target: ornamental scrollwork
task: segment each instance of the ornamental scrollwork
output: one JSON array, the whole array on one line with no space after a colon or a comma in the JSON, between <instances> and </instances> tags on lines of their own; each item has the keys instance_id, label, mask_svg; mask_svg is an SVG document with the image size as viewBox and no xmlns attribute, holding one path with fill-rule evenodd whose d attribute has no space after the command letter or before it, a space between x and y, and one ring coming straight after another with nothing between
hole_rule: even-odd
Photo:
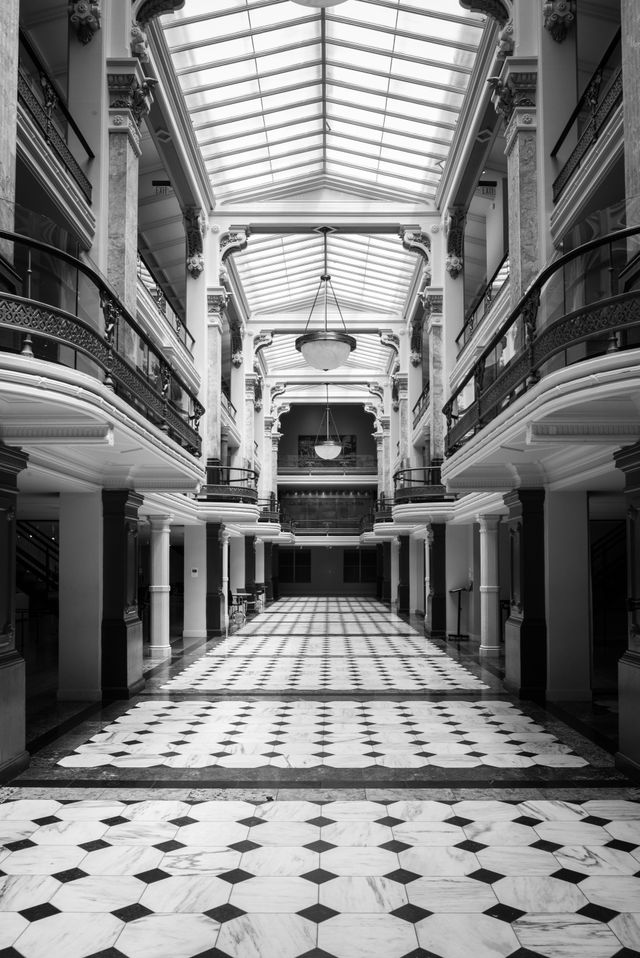
<instances>
[{"instance_id":1,"label":"ornamental scrollwork","mask_svg":"<svg viewBox=\"0 0 640 958\"><path fill-rule=\"evenodd\" d=\"M373 382L366 384L370 394L378 398L382 403L384 400L384 387L378 383Z\"/></svg>"},{"instance_id":2,"label":"ornamental scrollwork","mask_svg":"<svg viewBox=\"0 0 640 958\"><path fill-rule=\"evenodd\" d=\"M411 328L410 353L410 362L415 367L420 366L422 362L423 318L417 317L412 321Z\"/></svg>"},{"instance_id":3,"label":"ornamental scrollwork","mask_svg":"<svg viewBox=\"0 0 640 958\"><path fill-rule=\"evenodd\" d=\"M543 5L543 21L545 29L549 32L555 41L561 43L565 39L570 28L575 23L577 5L576 0L544 0Z\"/></svg>"},{"instance_id":4,"label":"ornamental scrollwork","mask_svg":"<svg viewBox=\"0 0 640 958\"><path fill-rule=\"evenodd\" d=\"M521 107L533 109L536 105L536 93L537 77L535 73L529 72L517 73L513 72L504 82L498 77L489 77L487 80L493 91L492 99L496 112L504 118L505 124L508 124L516 108Z\"/></svg>"},{"instance_id":5,"label":"ornamental scrollwork","mask_svg":"<svg viewBox=\"0 0 640 958\"><path fill-rule=\"evenodd\" d=\"M235 251L240 251L246 248L251 231L249 227L242 227L242 228L225 232L220 237L220 246L221 262L224 262L231 253Z\"/></svg>"},{"instance_id":6,"label":"ornamental scrollwork","mask_svg":"<svg viewBox=\"0 0 640 958\"><path fill-rule=\"evenodd\" d=\"M228 295L225 289L221 287L216 290L208 291L207 298L207 311L209 316L221 316L227 305L228 301Z\"/></svg>"},{"instance_id":7,"label":"ornamental scrollwork","mask_svg":"<svg viewBox=\"0 0 640 958\"><path fill-rule=\"evenodd\" d=\"M135 57L142 63L148 63L150 60L147 34L137 21L133 21L131 26L130 37L130 42L131 54Z\"/></svg>"},{"instance_id":8,"label":"ornamental scrollwork","mask_svg":"<svg viewBox=\"0 0 640 958\"><path fill-rule=\"evenodd\" d=\"M100 0L71 0L68 7L70 23L74 29L78 40L84 45L88 44L101 27L101 17Z\"/></svg>"},{"instance_id":9,"label":"ornamental scrollwork","mask_svg":"<svg viewBox=\"0 0 640 958\"><path fill-rule=\"evenodd\" d=\"M140 126L143 117L149 110L151 102L152 92L159 81L153 78L146 78L140 83L134 74L121 74L109 73L107 77L110 97L110 109L124 109L130 111L138 127Z\"/></svg>"},{"instance_id":10,"label":"ornamental scrollwork","mask_svg":"<svg viewBox=\"0 0 640 958\"><path fill-rule=\"evenodd\" d=\"M397 355L399 352L399 347L400 343L399 336L394 333L386 331L388 332L380 332L380 338L381 344L394 350Z\"/></svg>"},{"instance_id":11,"label":"ornamental scrollwork","mask_svg":"<svg viewBox=\"0 0 640 958\"><path fill-rule=\"evenodd\" d=\"M447 257L445 267L450 276L455 279L462 273L464 265L464 239L466 224L467 212L464 207L454 206L448 210L447 229Z\"/></svg>"},{"instance_id":12,"label":"ornamental scrollwork","mask_svg":"<svg viewBox=\"0 0 640 958\"><path fill-rule=\"evenodd\" d=\"M143 0L136 11L136 20L141 24L145 25L154 19L164 14L176 11L182 8L185 4L185 0Z\"/></svg>"},{"instance_id":13,"label":"ornamental scrollwork","mask_svg":"<svg viewBox=\"0 0 640 958\"><path fill-rule=\"evenodd\" d=\"M204 212L199 207L188 207L184 213L184 218L187 248L186 269L193 278L200 276L204 269L204 238L206 234L207 224Z\"/></svg>"},{"instance_id":14,"label":"ornamental scrollwork","mask_svg":"<svg viewBox=\"0 0 640 958\"><path fill-rule=\"evenodd\" d=\"M510 19L510 10L507 4L504 0L458 0L461 6L470 11L479 13L496 20L502 27Z\"/></svg>"},{"instance_id":15,"label":"ornamental scrollwork","mask_svg":"<svg viewBox=\"0 0 640 958\"><path fill-rule=\"evenodd\" d=\"M401 226L399 233L402 242L403 248L411 252L418 252L428 264L430 262L431 242L428 234L418 230L411 230Z\"/></svg>"},{"instance_id":16,"label":"ornamental scrollwork","mask_svg":"<svg viewBox=\"0 0 640 958\"><path fill-rule=\"evenodd\" d=\"M243 361L243 350L244 328L243 323L238 319L234 317L229 317L229 325L231 344L231 362L237 368L241 366Z\"/></svg>"},{"instance_id":17,"label":"ornamental scrollwork","mask_svg":"<svg viewBox=\"0 0 640 958\"><path fill-rule=\"evenodd\" d=\"M513 20L510 19L502 28L498 36L497 51L497 55L498 59L503 60L512 55L513 55L515 43L514 36L514 27Z\"/></svg>"}]
</instances>

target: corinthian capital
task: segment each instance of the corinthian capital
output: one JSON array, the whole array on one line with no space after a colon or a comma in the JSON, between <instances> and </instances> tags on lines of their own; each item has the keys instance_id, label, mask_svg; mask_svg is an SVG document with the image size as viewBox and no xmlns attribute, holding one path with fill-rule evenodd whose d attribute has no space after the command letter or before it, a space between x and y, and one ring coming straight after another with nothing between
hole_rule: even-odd
<instances>
[{"instance_id":1,"label":"corinthian capital","mask_svg":"<svg viewBox=\"0 0 640 958\"><path fill-rule=\"evenodd\" d=\"M576 17L576 0L544 0L543 7L543 21L545 29L551 34L552 38L558 42L562 42L565 38Z\"/></svg>"},{"instance_id":2,"label":"corinthian capital","mask_svg":"<svg viewBox=\"0 0 640 958\"><path fill-rule=\"evenodd\" d=\"M84 45L88 44L101 27L101 17L100 0L71 0L68 6L69 16L69 20L76 33L78 40Z\"/></svg>"}]
</instances>

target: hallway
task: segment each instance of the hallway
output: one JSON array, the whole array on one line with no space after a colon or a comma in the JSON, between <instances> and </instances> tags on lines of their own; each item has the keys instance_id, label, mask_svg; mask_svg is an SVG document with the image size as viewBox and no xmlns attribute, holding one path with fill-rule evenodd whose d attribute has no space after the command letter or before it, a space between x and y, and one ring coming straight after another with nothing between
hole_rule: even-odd
<instances>
[{"instance_id":1,"label":"hallway","mask_svg":"<svg viewBox=\"0 0 640 958\"><path fill-rule=\"evenodd\" d=\"M150 669L143 694L99 708L70 729L51 731L25 771L0 793L0 958L393 958L632 958L640 953L640 789L615 768L613 756L539 706L507 696L497 674L443 643L432 642L381 603L364 599L285 598L275 603L230 636L175 656L171 663Z\"/></svg>"}]
</instances>

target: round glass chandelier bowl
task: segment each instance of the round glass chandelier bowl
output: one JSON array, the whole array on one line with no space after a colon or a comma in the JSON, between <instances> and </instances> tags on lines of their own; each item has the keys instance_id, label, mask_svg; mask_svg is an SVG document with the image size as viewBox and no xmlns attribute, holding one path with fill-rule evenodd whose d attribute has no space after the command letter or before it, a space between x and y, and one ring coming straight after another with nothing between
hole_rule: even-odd
<instances>
[{"instance_id":1,"label":"round glass chandelier bowl","mask_svg":"<svg viewBox=\"0 0 640 958\"><path fill-rule=\"evenodd\" d=\"M314 447L315 452L321 459L330 460L337 458L342 453L342 445L337 441L330 439L317 441Z\"/></svg>"},{"instance_id":2,"label":"round glass chandelier bowl","mask_svg":"<svg viewBox=\"0 0 640 958\"><path fill-rule=\"evenodd\" d=\"M307 7L320 9L335 6L341 3L345 2L345 0L294 0L295 3Z\"/></svg>"},{"instance_id":3,"label":"round glass chandelier bowl","mask_svg":"<svg viewBox=\"0 0 640 958\"><path fill-rule=\"evenodd\" d=\"M314 368L324 371L333 369L346 363L351 353L356 347L356 340L347 334L339 331L317 330L299 336L295 342L296 349L301 352L306 362Z\"/></svg>"}]
</instances>

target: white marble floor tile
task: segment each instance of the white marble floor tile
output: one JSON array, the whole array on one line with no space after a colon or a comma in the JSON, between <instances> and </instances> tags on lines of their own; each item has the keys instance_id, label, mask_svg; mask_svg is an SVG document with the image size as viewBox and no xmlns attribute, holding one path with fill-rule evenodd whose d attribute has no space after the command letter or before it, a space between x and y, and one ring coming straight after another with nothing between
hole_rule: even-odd
<instances>
[{"instance_id":1,"label":"white marble floor tile","mask_svg":"<svg viewBox=\"0 0 640 958\"><path fill-rule=\"evenodd\" d=\"M219 928L219 924L204 915L171 914L146 916L126 924L117 941L117 949L129 958L190 958L212 948L215 943Z\"/></svg>"},{"instance_id":2,"label":"white marble floor tile","mask_svg":"<svg viewBox=\"0 0 640 958\"><path fill-rule=\"evenodd\" d=\"M49 916L29 925L15 942L15 949L29 958L51 958L58 955L67 958L84 958L88 955L107 949L114 945L122 930L122 922L111 914L93 914L89 916L83 913L74 914L60 913Z\"/></svg>"},{"instance_id":3,"label":"white marble floor tile","mask_svg":"<svg viewBox=\"0 0 640 958\"><path fill-rule=\"evenodd\" d=\"M0 948L4 949L12 946L15 942L30 925L26 918L16 912L2 912L0 924Z\"/></svg>"},{"instance_id":4,"label":"white marble floor tile","mask_svg":"<svg viewBox=\"0 0 640 958\"><path fill-rule=\"evenodd\" d=\"M131 876L111 876L101 875L81 878L75 881L63 884L50 899L52 905L66 912L79 912L108 913L138 902L146 886L142 881Z\"/></svg>"},{"instance_id":5,"label":"white marble floor tile","mask_svg":"<svg viewBox=\"0 0 640 958\"><path fill-rule=\"evenodd\" d=\"M421 877L407 885L408 900L413 904L436 913L480 914L496 905L497 899L490 885L460 876L442 876L438 877Z\"/></svg>"},{"instance_id":6,"label":"white marble floor tile","mask_svg":"<svg viewBox=\"0 0 640 958\"><path fill-rule=\"evenodd\" d=\"M154 848L149 848L139 845L133 846L115 845L88 852L82 860L82 870L89 874L100 875L135 875L158 867L163 855L161 850Z\"/></svg>"},{"instance_id":7,"label":"white marble floor tile","mask_svg":"<svg viewBox=\"0 0 640 958\"><path fill-rule=\"evenodd\" d=\"M252 849L243 853L240 866L245 871L259 877L275 877L298 876L318 869L320 865L320 857L318 852L302 847L283 846L279 847L268 846Z\"/></svg>"},{"instance_id":8,"label":"white marble floor tile","mask_svg":"<svg viewBox=\"0 0 640 958\"><path fill-rule=\"evenodd\" d=\"M48 875L13 875L0 878L0 912L16 912L48 902L54 894L61 886L59 881Z\"/></svg>"},{"instance_id":9,"label":"white marble floor tile","mask_svg":"<svg viewBox=\"0 0 640 958\"><path fill-rule=\"evenodd\" d=\"M554 852L554 856L562 867L589 875L634 875L638 870L638 863L629 852L603 846L566 846ZM640 912L640 901L637 908Z\"/></svg>"},{"instance_id":10,"label":"white marble floor tile","mask_svg":"<svg viewBox=\"0 0 640 958\"><path fill-rule=\"evenodd\" d=\"M337 878L320 886L319 891L319 900L321 904L341 913L383 913L390 912L406 904L408 900L405 886L399 883L383 877L358 877L351 876Z\"/></svg>"},{"instance_id":11,"label":"white marble floor tile","mask_svg":"<svg viewBox=\"0 0 640 958\"><path fill-rule=\"evenodd\" d=\"M477 870L480 866L478 859L475 854L467 850L455 847L446 847L422 845L400 851L398 855L401 867L423 876L465 876Z\"/></svg>"},{"instance_id":12,"label":"white marble floor tile","mask_svg":"<svg viewBox=\"0 0 640 958\"><path fill-rule=\"evenodd\" d=\"M594 958L611 958L620 948L620 942L607 925L577 914L557 915L533 914L520 917L513 926L516 936L523 947L542 954L549 958Z\"/></svg>"},{"instance_id":13,"label":"white marble floor tile","mask_svg":"<svg viewBox=\"0 0 640 958\"><path fill-rule=\"evenodd\" d=\"M146 885L139 903L157 913L184 913L199 914L228 903L231 887L227 882L217 877L198 875L175 875Z\"/></svg>"},{"instance_id":14,"label":"white marble floor tile","mask_svg":"<svg viewBox=\"0 0 640 958\"><path fill-rule=\"evenodd\" d=\"M609 926L624 947L640 951L640 913L634 913L632 914L626 913L618 915L609 922Z\"/></svg>"},{"instance_id":15,"label":"white marble floor tile","mask_svg":"<svg viewBox=\"0 0 640 958\"><path fill-rule=\"evenodd\" d=\"M529 913L570 913L586 906L588 902L581 890L581 886L555 878L538 876L528 876L524 877L505 877L493 884L493 890L498 899L502 903Z\"/></svg>"},{"instance_id":16,"label":"white marble floor tile","mask_svg":"<svg viewBox=\"0 0 640 958\"><path fill-rule=\"evenodd\" d=\"M292 958L312 950L316 945L316 925L297 915L266 914L242 915L223 924L217 942L217 947L232 958Z\"/></svg>"},{"instance_id":17,"label":"white marble floor tile","mask_svg":"<svg viewBox=\"0 0 640 958\"><path fill-rule=\"evenodd\" d=\"M397 854L380 848L344 846L320 853L320 868L342 876L383 876L398 868L399 863Z\"/></svg>"},{"instance_id":18,"label":"white marble floor tile","mask_svg":"<svg viewBox=\"0 0 640 958\"><path fill-rule=\"evenodd\" d=\"M280 914L297 912L316 904L318 900L318 886L300 877L254 877L233 886L229 900L232 905L252 913L271 913Z\"/></svg>"},{"instance_id":19,"label":"white marble floor tile","mask_svg":"<svg viewBox=\"0 0 640 958\"><path fill-rule=\"evenodd\" d=\"M215 848L209 847L192 847L170 851L163 856L159 867L171 875L217 875L239 867L241 854L226 847Z\"/></svg>"},{"instance_id":20,"label":"white marble floor tile","mask_svg":"<svg viewBox=\"0 0 640 958\"><path fill-rule=\"evenodd\" d=\"M434 952L441 958L468 958L472 954L474 958L504 958L517 950L519 943L510 925L485 915L453 913L449 914L435 914L424 919L415 926L419 942L422 948Z\"/></svg>"},{"instance_id":21,"label":"white marble floor tile","mask_svg":"<svg viewBox=\"0 0 640 958\"><path fill-rule=\"evenodd\" d=\"M11 801L0 804L0 821L10 820L29 821L53 815L56 815L61 806L58 801L42 799L22 799L15 801Z\"/></svg>"},{"instance_id":22,"label":"white marble floor tile","mask_svg":"<svg viewBox=\"0 0 640 958\"><path fill-rule=\"evenodd\" d=\"M416 934L413 925L391 915L356 913L338 915L322 923L318 929L318 947L339 958L401 958L417 947Z\"/></svg>"},{"instance_id":23,"label":"white marble floor tile","mask_svg":"<svg viewBox=\"0 0 640 958\"><path fill-rule=\"evenodd\" d=\"M2 870L7 874L37 874L42 875L51 874L77 867L86 855L84 850L75 846L42 845L30 847L11 852L7 857L2 860Z\"/></svg>"},{"instance_id":24,"label":"white marble floor tile","mask_svg":"<svg viewBox=\"0 0 640 958\"><path fill-rule=\"evenodd\" d=\"M624 912L640 912L640 877L624 876L589 876L580 883L580 889L589 901L594 904Z\"/></svg>"},{"instance_id":25,"label":"white marble floor tile","mask_svg":"<svg viewBox=\"0 0 640 958\"><path fill-rule=\"evenodd\" d=\"M602 826L575 820L573 821L557 821L543 822L533 827L541 839L563 845L586 845L590 846L603 845L610 841L610 836Z\"/></svg>"},{"instance_id":26,"label":"white marble floor tile","mask_svg":"<svg viewBox=\"0 0 640 958\"><path fill-rule=\"evenodd\" d=\"M539 876L550 875L557 871L560 866L556 857L550 852L535 848L522 846L493 846L478 850L476 854L481 867L506 876L517 876L526 875Z\"/></svg>"}]
</instances>

